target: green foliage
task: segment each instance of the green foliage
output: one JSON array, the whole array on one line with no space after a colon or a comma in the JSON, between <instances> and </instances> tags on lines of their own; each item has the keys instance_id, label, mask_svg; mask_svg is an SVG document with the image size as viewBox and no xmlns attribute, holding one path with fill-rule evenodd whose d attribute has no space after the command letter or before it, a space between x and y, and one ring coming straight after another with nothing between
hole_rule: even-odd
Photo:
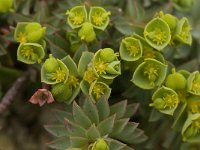
<instances>
[{"instance_id":1,"label":"green foliage","mask_svg":"<svg viewBox=\"0 0 200 150\"><path fill-rule=\"evenodd\" d=\"M96 0L63 0L57 1L51 0L47 1L33 0L10 1L0 0L0 96L4 95L7 89L17 77L28 70L33 70L41 76L33 75L33 80L38 86L42 84L46 91L51 92L57 104L65 107L65 111L57 110L55 114L57 119L57 125L48 125L44 127L57 138L49 144L50 148L64 150L129 150L133 149L140 150L147 149L152 150L159 149L174 150L199 149L200 133L200 100L199 47L200 36L199 31L199 1L191 0L163 0L159 1L151 0L129 0L125 1L109 0L104 1ZM28 95L22 94L22 100ZM140 122L140 130L138 124L132 121ZM32 93L33 87L27 90ZM12 14L11 8L16 9ZM17 62L15 56L15 50L17 54ZM28 64L25 68L22 63ZM14 70L8 67L16 67ZM19 44L17 49L15 43ZM122 102L121 99L128 99ZM140 110L135 114L136 109Z\"/></svg>"}]
</instances>

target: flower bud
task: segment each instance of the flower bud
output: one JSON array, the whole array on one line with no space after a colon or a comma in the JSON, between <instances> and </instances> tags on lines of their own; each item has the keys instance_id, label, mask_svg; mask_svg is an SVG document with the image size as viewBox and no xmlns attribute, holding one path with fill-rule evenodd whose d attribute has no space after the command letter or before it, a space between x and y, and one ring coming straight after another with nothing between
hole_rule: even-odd
<instances>
[{"instance_id":1,"label":"flower bud","mask_svg":"<svg viewBox=\"0 0 200 150\"><path fill-rule=\"evenodd\" d=\"M175 90L179 90L184 89L186 88L186 84L187 82L185 78L181 73L176 72L174 73L173 73L167 76L166 83L165 82L166 87L168 87Z\"/></svg>"},{"instance_id":2,"label":"flower bud","mask_svg":"<svg viewBox=\"0 0 200 150\"><path fill-rule=\"evenodd\" d=\"M109 150L109 148L107 144L104 139L98 139L94 144L92 148L92 150Z\"/></svg>"},{"instance_id":3,"label":"flower bud","mask_svg":"<svg viewBox=\"0 0 200 150\"><path fill-rule=\"evenodd\" d=\"M64 83L60 83L55 85L52 87L52 95L55 97L56 101L61 102L65 102L72 94L72 90L68 84Z\"/></svg>"},{"instance_id":4,"label":"flower bud","mask_svg":"<svg viewBox=\"0 0 200 150\"><path fill-rule=\"evenodd\" d=\"M5 13L10 10L11 10L13 4L13 0L0 0L0 12Z\"/></svg>"},{"instance_id":5,"label":"flower bud","mask_svg":"<svg viewBox=\"0 0 200 150\"><path fill-rule=\"evenodd\" d=\"M59 65L56 59L54 58L53 57L51 53L48 59L47 58L44 64L44 69L45 67L46 72L51 73L56 71L59 66Z\"/></svg>"},{"instance_id":6,"label":"flower bud","mask_svg":"<svg viewBox=\"0 0 200 150\"><path fill-rule=\"evenodd\" d=\"M159 110L163 109L165 104L164 100L162 98L158 98L154 100L154 102L149 105L152 106Z\"/></svg>"},{"instance_id":7,"label":"flower bud","mask_svg":"<svg viewBox=\"0 0 200 150\"><path fill-rule=\"evenodd\" d=\"M116 54L115 54L113 49L109 48L105 48L101 50L100 53L100 58L105 62L111 62L116 58Z\"/></svg>"},{"instance_id":8,"label":"flower bud","mask_svg":"<svg viewBox=\"0 0 200 150\"><path fill-rule=\"evenodd\" d=\"M30 42L36 42L38 41L44 36L46 29L45 27L42 28L40 24L35 22L30 22L32 23L27 24L25 28L25 32L27 35L27 40Z\"/></svg>"},{"instance_id":9,"label":"flower bud","mask_svg":"<svg viewBox=\"0 0 200 150\"><path fill-rule=\"evenodd\" d=\"M174 4L174 6L177 10L182 11L187 11L191 10L191 9L194 4L194 0L173 0Z\"/></svg>"},{"instance_id":10,"label":"flower bud","mask_svg":"<svg viewBox=\"0 0 200 150\"><path fill-rule=\"evenodd\" d=\"M94 41L96 39L96 35L94 31L93 26L91 23L87 22L83 24L81 29L79 30L78 35L79 36L81 40L88 42L88 43Z\"/></svg>"}]
</instances>

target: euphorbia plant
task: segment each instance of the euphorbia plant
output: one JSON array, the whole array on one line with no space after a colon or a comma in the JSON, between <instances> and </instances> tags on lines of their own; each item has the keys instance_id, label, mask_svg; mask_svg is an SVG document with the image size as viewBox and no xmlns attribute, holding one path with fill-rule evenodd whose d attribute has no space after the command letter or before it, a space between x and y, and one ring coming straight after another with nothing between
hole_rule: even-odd
<instances>
[{"instance_id":1,"label":"euphorbia plant","mask_svg":"<svg viewBox=\"0 0 200 150\"><path fill-rule=\"evenodd\" d=\"M189 149L190 146L194 147L199 144L200 123L199 119L200 103L200 75L198 69L193 69L191 63L199 63L194 59L199 40L195 39L199 36L193 32L191 28L198 28L187 15L171 11L174 6L177 10L184 11L191 9L193 1L180 1L176 0L167 2L163 1L126 1L106 1L101 3L96 1L66 1L62 0L57 3L53 1L29 1L25 4L16 2L11 6L8 0L9 7L5 7L5 16L9 16L11 7L18 7L13 15L17 17L14 22L15 28L13 37L18 44L16 50L17 58L16 67L22 66L21 70L27 70L25 74L26 78L34 76L31 80L31 90L26 96L32 92L29 102L46 108L59 106L54 113L57 119L54 125L45 125L46 130L57 138L48 144L52 149L69 150L102 150L163 149ZM164 4L168 7L162 7L164 12L154 12L150 6ZM22 10L23 16L17 14L23 6L30 6L30 9ZM1 37L0 29L0 38L10 39L11 35ZM2 107L0 103L0 110L9 104L4 102ZM0 66L7 63L0 60ZM6 84L1 85L0 79L0 91ZM6 58L9 62L13 55ZM31 17L25 17L33 13L36 13ZM190 63L181 65L185 61ZM2 44L0 40L0 53ZM142 15L142 10L147 13ZM21 78L15 83L21 82ZM64 106L64 110L59 109ZM49 8L44 7L48 4ZM186 50L191 48L193 51Z\"/></svg>"}]
</instances>

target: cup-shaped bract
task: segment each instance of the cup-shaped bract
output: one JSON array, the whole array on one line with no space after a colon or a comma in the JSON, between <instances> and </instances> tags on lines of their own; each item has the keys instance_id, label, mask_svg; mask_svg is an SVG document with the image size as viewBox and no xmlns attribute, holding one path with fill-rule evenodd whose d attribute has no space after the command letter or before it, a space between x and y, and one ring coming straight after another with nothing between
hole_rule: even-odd
<instances>
[{"instance_id":1,"label":"cup-shaped bract","mask_svg":"<svg viewBox=\"0 0 200 150\"><path fill-rule=\"evenodd\" d=\"M90 86L89 90L89 94L91 97L94 103L95 103L103 96L107 98L105 99L108 99L111 93L111 90L108 85L102 82L94 81L96 82L93 82Z\"/></svg>"},{"instance_id":2,"label":"cup-shaped bract","mask_svg":"<svg viewBox=\"0 0 200 150\"><path fill-rule=\"evenodd\" d=\"M78 33L79 38L83 41L87 42L88 43L93 42L96 38L96 33L95 32L92 24L88 22L85 22L82 26Z\"/></svg>"},{"instance_id":3,"label":"cup-shaped bract","mask_svg":"<svg viewBox=\"0 0 200 150\"><path fill-rule=\"evenodd\" d=\"M200 115L199 113L197 114L189 114L187 120L186 120L184 125L182 129L182 133L183 141L187 141L186 142L199 144L200 136Z\"/></svg>"},{"instance_id":4,"label":"cup-shaped bract","mask_svg":"<svg viewBox=\"0 0 200 150\"><path fill-rule=\"evenodd\" d=\"M62 82L66 83L68 79L69 73L69 69L67 67L61 60L57 59L55 60L57 60L56 67L54 66L50 66L52 65L47 66L47 61L50 64L48 59L47 59L42 66L41 71L41 81L47 84L56 84ZM51 70L52 69L46 69L49 67L55 67ZM54 59L53 62L55 61ZM51 59L50 57L49 59Z\"/></svg>"},{"instance_id":5,"label":"cup-shaped bract","mask_svg":"<svg viewBox=\"0 0 200 150\"><path fill-rule=\"evenodd\" d=\"M162 54L158 51L151 47L142 36L139 35L134 33L132 36L140 41L140 42L142 46L143 51L143 55L142 55L144 59L150 58L155 59L163 63L165 63L165 60Z\"/></svg>"},{"instance_id":6,"label":"cup-shaped bract","mask_svg":"<svg viewBox=\"0 0 200 150\"><path fill-rule=\"evenodd\" d=\"M87 11L85 7L86 6L76 6L72 8L65 13L68 15L67 18L67 22L70 26L72 29L78 28L82 26L83 24L87 19Z\"/></svg>"},{"instance_id":7,"label":"cup-shaped bract","mask_svg":"<svg viewBox=\"0 0 200 150\"><path fill-rule=\"evenodd\" d=\"M94 27L101 30L105 30L109 23L110 19L109 17L110 13L110 12L105 10L104 8L100 7L90 7L89 17L89 21L93 24Z\"/></svg>"},{"instance_id":8,"label":"cup-shaped bract","mask_svg":"<svg viewBox=\"0 0 200 150\"><path fill-rule=\"evenodd\" d=\"M199 71L194 71L196 72L191 73L188 78L187 81L187 91L192 94L196 95L200 95L200 75Z\"/></svg>"},{"instance_id":9,"label":"cup-shaped bract","mask_svg":"<svg viewBox=\"0 0 200 150\"><path fill-rule=\"evenodd\" d=\"M173 90L169 88L162 86L161 88L157 89L154 93L152 97L153 103L150 104L150 106L152 106L159 110L162 113L170 115L174 115L173 114L178 105L179 101L177 93Z\"/></svg>"},{"instance_id":10,"label":"cup-shaped bract","mask_svg":"<svg viewBox=\"0 0 200 150\"><path fill-rule=\"evenodd\" d=\"M18 60L27 64L30 64L41 63L41 62L45 55L45 52L43 48L40 44L34 43L21 43L18 48L17 51L17 58Z\"/></svg>"},{"instance_id":11,"label":"cup-shaped bract","mask_svg":"<svg viewBox=\"0 0 200 150\"><path fill-rule=\"evenodd\" d=\"M191 114L195 114L200 113L200 96L195 95L191 95L189 96L188 96L186 100L187 102L187 106L188 110Z\"/></svg>"},{"instance_id":12,"label":"cup-shaped bract","mask_svg":"<svg viewBox=\"0 0 200 150\"><path fill-rule=\"evenodd\" d=\"M109 149L108 145L104 139L98 139L93 145L91 150L109 150Z\"/></svg>"},{"instance_id":13,"label":"cup-shaped bract","mask_svg":"<svg viewBox=\"0 0 200 150\"><path fill-rule=\"evenodd\" d=\"M167 65L164 64L154 59L152 59L148 58L150 59L145 59L144 62L139 65L136 69L131 80L135 85L143 89L152 89L157 86L160 86L164 80L166 76L167 70Z\"/></svg>"},{"instance_id":14,"label":"cup-shaped bract","mask_svg":"<svg viewBox=\"0 0 200 150\"><path fill-rule=\"evenodd\" d=\"M120 46L120 51L119 49L120 53L121 59L128 61L135 61L142 57L143 52L143 48L141 43L140 40L137 39L133 37L128 37L124 39L123 39Z\"/></svg>"},{"instance_id":15,"label":"cup-shaped bract","mask_svg":"<svg viewBox=\"0 0 200 150\"><path fill-rule=\"evenodd\" d=\"M1 13L5 13L12 10L13 0L0 0L0 11Z\"/></svg>"},{"instance_id":16,"label":"cup-shaped bract","mask_svg":"<svg viewBox=\"0 0 200 150\"><path fill-rule=\"evenodd\" d=\"M189 22L187 18L184 17L178 21L174 36L174 39L179 42L182 43L189 45L193 44L192 43L192 36L190 30L191 32L191 28Z\"/></svg>"},{"instance_id":17,"label":"cup-shaped bract","mask_svg":"<svg viewBox=\"0 0 200 150\"><path fill-rule=\"evenodd\" d=\"M121 74L121 64L117 57L117 53L116 56L113 61L109 62L104 59L102 59L102 54L101 52L105 50L103 49L101 49L97 51L94 56L92 61L92 65L94 72L95 74L96 72L96 76L99 76L105 79L113 79L119 75Z\"/></svg>"},{"instance_id":18,"label":"cup-shaped bract","mask_svg":"<svg viewBox=\"0 0 200 150\"><path fill-rule=\"evenodd\" d=\"M159 50L159 51L165 48L169 43L171 39L171 32L169 26L165 21L160 18L154 18L150 22L149 21L145 27L144 32L144 37L149 45L150 45L157 50Z\"/></svg>"},{"instance_id":19,"label":"cup-shaped bract","mask_svg":"<svg viewBox=\"0 0 200 150\"><path fill-rule=\"evenodd\" d=\"M29 42L34 43L38 43L42 45L44 46L42 47L45 47L45 43L43 42L44 34L45 36L46 27L42 27L39 23L35 22L19 22L16 27L15 30L14 37L17 42L21 43L25 43Z\"/></svg>"}]
</instances>

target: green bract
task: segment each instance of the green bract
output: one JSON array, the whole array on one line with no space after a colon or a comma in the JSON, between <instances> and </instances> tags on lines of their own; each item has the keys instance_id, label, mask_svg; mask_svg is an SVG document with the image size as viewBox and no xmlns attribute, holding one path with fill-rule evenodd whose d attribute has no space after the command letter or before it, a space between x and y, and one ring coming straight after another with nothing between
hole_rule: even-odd
<instances>
[{"instance_id":1,"label":"green bract","mask_svg":"<svg viewBox=\"0 0 200 150\"><path fill-rule=\"evenodd\" d=\"M141 88L146 89L151 89L157 86L160 86L164 80L166 76L167 69L167 65L164 64L154 59L152 59L148 58L150 59L145 59L144 62L139 65L136 69L131 80L134 84Z\"/></svg>"},{"instance_id":2,"label":"green bract","mask_svg":"<svg viewBox=\"0 0 200 150\"><path fill-rule=\"evenodd\" d=\"M164 87L162 87L155 91L152 97L153 103L150 104L150 106L152 106L159 110L161 112L165 114L172 115L173 115L174 112L178 105L179 101L177 93L173 90L169 88L162 86Z\"/></svg>"},{"instance_id":3,"label":"green bract","mask_svg":"<svg viewBox=\"0 0 200 150\"><path fill-rule=\"evenodd\" d=\"M56 84L62 82L66 83L68 79L69 73L69 69L67 67L61 60L57 59L57 63L56 67L58 68L53 68L53 72L47 72L50 70L46 68L48 67L52 67L51 66L47 66L46 63L47 61L49 64L49 60L47 59L42 66L41 71L41 81L47 84ZM53 67L55 67L54 65Z\"/></svg>"},{"instance_id":4,"label":"green bract","mask_svg":"<svg viewBox=\"0 0 200 150\"><path fill-rule=\"evenodd\" d=\"M158 50L161 50L166 47L169 43L171 39L171 36L170 29L167 23L161 19L159 18L154 18L156 19L152 19L145 27L144 32L144 36L148 44L152 46L154 48Z\"/></svg>"},{"instance_id":5,"label":"green bract","mask_svg":"<svg viewBox=\"0 0 200 150\"><path fill-rule=\"evenodd\" d=\"M187 103L188 111L193 114L197 113L195 114L200 113L200 96L195 95L191 95L188 97L187 97L186 101L187 99Z\"/></svg>"},{"instance_id":6,"label":"green bract","mask_svg":"<svg viewBox=\"0 0 200 150\"><path fill-rule=\"evenodd\" d=\"M89 43L95 40L96 39L96 35L94 31L93 26L91 23L87 22L86 22L81 26L83 27L79 30L78 35L80 39L84 41Z\"/></svg>"},{"instance_id":7,"label":"green bract","mask_svg":"<svg viewBox=\"0 0 200 150\"><path fill-rule=\"evenodd\" d=\"M104 139L98 139L93 145L91 150L109 150L109 148L107 144Z\"/></svg>"},{"instance_id":8,"label":"green bract","mask_svg":"<svg viewBox=\"0 0 200 150\"><path fill-rule=\"evenodd\" d=\"M174 39L181 43L188 44L186 45L191 45L192 43L192 37L190 32L191 28L189 22L187 18L183 17L182 19L178 21L177 26L175 32Z\"/></svg>"},{"instance_id":9,"label":"green bract","mask_svg":"<svg viewBox=\"0 0 200 150\"><path fill-rule=\"evenodd\" d=\"M132 36L140 41L140 42L142 46L143 51L143 55L144 59L150 58L155 59L163 63L165 63L165 60L162 54L158 51L157 51L150 46L146 41L144 38L139 35L134 33Z\"/></svg>"},{"instance_id":10,"label":"green bract","mask_svg":"<svg viewBox=\"0 0 200 150\"><path fill-rule=\"evenodd\" d=\"M109 23L110 19L109 18L110 12L107 12L104 8L100 7L90 7L89 17L89 21L93 24L94 27L101 30L105 30L105 29Z\"/></svg>"},{"instance_id":11,"label":"green bract","mask_svg":"<svg viewBox=\"0 0 200 150\"><path fill-rule=\"evenodd\" d=\"M11 9L13 4L13 0L0 0L0 11L1 13L5 13L12 10L13 9Z\"/></svg>"},{"instance_id":12,"label":"green bract","mask_svg":"<svg viewBox=\"0 0 200 150\"><path fill-rule=\"evenodd\" d=\"M45 54L44 50L42 46L36 43L21 43L18 48L17 51L17 58L18 60L27 64L31 64L40 63L44 57L45 55Z\"/></svg>"},{"instance_id":13,"label":"green bract","mask_svg":"<svg viewBox=\"0 0 200 150\"><path fill-rule=\"evenodd\" d=\"M200 115L199 113L197 114L190 114L189 113L188 118L185 123L182 129L182 132L183 140L191 143L198 143L199 145L200 135Z\"/></svg>"},{"instance_id":14,"label":"green bract","mask_svg":"<svg viewBox=\"0 0 200 150\"><path fill-rule=\"evenodd\" d=\"M46 29L46 27L40 27L42 26L38 23L34 22L19 22L16 27L14 35L15 40L20 43L32 42L33 43L38 43L44 46L45 48L45 41L44 43L43 39Z\"/></svg>"},{"instance_id":15,"label":"green bract","mask_svg":"<svg viewBox=\"0 0 200 150\"><path fill-rule=\"evenodd\" d=\"M101 52L105 50L101 49L97 51L94 56L92 61L92 65L94 72L95 74L96 72L96 76L99 76L105 79L113 79L119 75L121 74L121 64L117 57L115 57L113 61L109 62L106 59L106 62L104 57L102 60L102 55L101 55L102 53Z\"/></svg>"},{"instance_id":16,"label":"green bract","mask_svg":"<svg viewBox=\"0 0 200 150\"><path fill-rule=\"evenodd\" d=\"M121 59L128 61L135 61L142 57L143 50L142 46L140 42L141 41L133 37L126 37L128 38L123 39L120 46L120 53Z\"/></svg>"},{"instance_id":17,"label":"green bract","mask_svg":"<svg viewBox=\"0 0 200 150\"><path fill-rule=\"evenodd\" d=\"M166 79L166 84L165 82L166 87L168 87L174 90L178 90L185 89L186 87L187 80L186 79L181 73L177 72L173 72L173 73L168 75Z\"/></svg>"},{"instance_id":18,"label":"green bract","mask_svg":"<svg viewBox=\"0 0 200 150\"><path fill-rule=\"evenodd\" d=\"M67 19L67 23L69 24L72 29L81 27L83 23L87 20L87 11L85 7L86 6L76 6L74 7L68 11L67 12L66 14L68 15Z\"/></svg>"},{"instance_id":19,"label":"green bract","mask_svg":"<svg viewBox=\"0 0 200 150\"><path fill-rule=\"evenodd\" d=\"M187 91L191 93L192 94L196 95L200 95L200 73L198 71L194 71L196 72L191 73L189 77L188 76L187 85Z\"/></svg>"},{"instance_id":20,"label":"green bract","mask_svg":"<svg viewBox=\"0 0 200 150\"><path fill-rule=\"evenodd\" d=\"M98 82L96 81L92 83L89 89L89 94L92 98L93 102L97 102L102 96L106 97L108 100L109 96L110 98L111 90L108 85L102 82Z\"/></svg>"},{"instance_id":21,"label":"green bract","mask_svg":"<svg viewBox=\"0 0 200 150\"><path fill-rule=\"evenodd\" d=\"M166 14L162 16L161 19L162 19L167 23L170 28L171 32L173 33L177 25L178 19L174 16L170 14Z\"/></svg>"}]
</instances>

